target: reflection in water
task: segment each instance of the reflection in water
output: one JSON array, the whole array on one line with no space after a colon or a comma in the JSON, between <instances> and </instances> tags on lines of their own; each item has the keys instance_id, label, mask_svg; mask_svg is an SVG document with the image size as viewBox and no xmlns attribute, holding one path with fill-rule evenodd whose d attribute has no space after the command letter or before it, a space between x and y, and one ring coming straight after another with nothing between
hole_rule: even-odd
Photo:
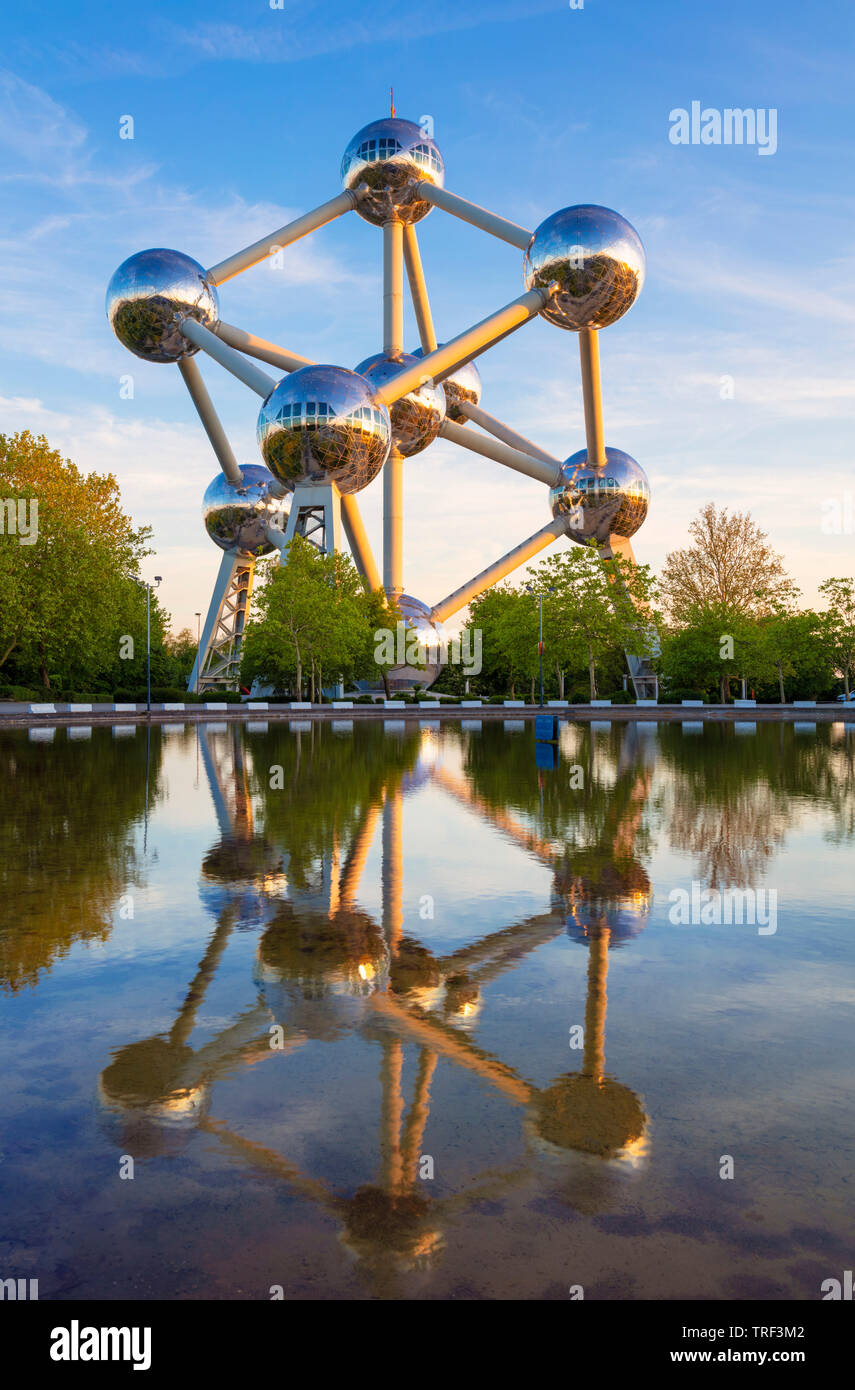
<instances>
[{"instance_id":1,"label":"reflection in water","mask_svg":"<svg viewBox=\"0 0 855 1390\"><path fill-rule=\"evenodd\" d=\"M504 1202L545 1164L562 1208L595 1215L616 1201L614 1181L639 1183L660 1161L640 1092L606 1069L609 954L643 952L656 901L650 868L656 836L663 833L710 886L743 886L776 856L794 823L821 806L830 841L852 840L855 800L852 739L828 729L800 742L783 726L739 743L723 728L691 740L676 726L661 729L562 727L562 756L551 772L538 767L532 742L488 725L476 737L452 726L438 737L409 725L392 737L373 724L346 739L315 723L305 731L247 734L237 725L192 734L218 831L202 852L199 897L214 927L167 1030L117 1045L96 1083L103 1129L120 1153L168 1161L198 1138L331 1222L364 1290L374 1297L408 1296L414 1278L434 1277L447 1259L450 1232L487 1204ZM91 746L62 741L50 746L0 738L0 758L20 792L17 815L3 822L4 899L24 908L0 939L6 989L33 985L75 938L107 937L120 895L141 869L136 834L146 810L144 739L117 744L97 732ZM407 797L419 798L437 831L448 822L497 857L511 852L547 875L546 900L533 912L480 912L481 930L444 939L408 909L408 856L420 848L405 837ZM346 1074L367 1051L379 1086L362 1104L362 1125L373 1152L373 1177L352 1173L344 1147L329 1177L289 1123L278 1088L303 1058L341 1056ZM541 1054L537 1021L508 1054L493 1008L501 986L541 961L564 962L559 950L588 952L579 1065L563 1070ZM476 1082L507 1138L480 1163L478 1145L457 1183L435 1181L431 1126L464 1081ZM223 1082L238 1081L263 1060L272 1082L261 1117L225 1119ZM242 975L250 1000L223 1020L223 971L242 934L254 947ZM156 730L150 753L148 810L155 818L164 798L161 739ZM623 1072L645 1075L624 1016L618 1030ZM563 971L552 990L577 1012L579 971ZM297 1091L326 1104L304 1078ZM67 796L71 778L84 790L80 800ZM567 774L570 764L584 769L583 785Z\"/></svg>"},{"instance_id":2,"label":"reflection in water","mask_svg":"<svg viewBox=\"0 0 855 1390\"><path fill-rule=\"evenodd\" d=\"M134 827L145 820L148 805L160 796L160 740L150 749L144 736L125 743L113 740L109 729L100 729L90 744L63 738L46 743L0 732L0 770L5 808L0 817L0 986L7 993L35 984L43 972L77 940L106 939L111 929L111 918L119 896L140 879L142 857L134 839Z\"/></svg>"}]
</instances>

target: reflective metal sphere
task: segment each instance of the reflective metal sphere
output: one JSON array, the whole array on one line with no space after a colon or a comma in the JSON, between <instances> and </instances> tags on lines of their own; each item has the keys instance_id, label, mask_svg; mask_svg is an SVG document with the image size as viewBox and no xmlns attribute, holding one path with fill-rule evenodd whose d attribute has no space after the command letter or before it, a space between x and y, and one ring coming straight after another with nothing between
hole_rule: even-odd
<instances>
[{"instance_id":1,"label":"reflective metal sphere","mask_svg":"<svg viewBox=\"0 0 855 1390\"><path fill-rule=\"evenodd\" d=\"M524 271L527 289L545 288L555 280L560 287L540 312L545 319L565 329L604 328L616 322L633 304L643 285L646 261L642 242L629 222L612 210L594 205L580 205L560 210L542 222L535 232L525 256Z\"/></svg>"},{"instance_id":2,"label":"reflective metal sphere","mask_svg":"<svg viewBox=\"0 0 855 1390\"><path fill-rule=\"evenodd\" d=\"M593 539L599 543L607 541L610 534L628 538L634 535L644 522L649 507L650 491L645 473L637 462L621 450L606 448L607 464L599 469L587 466L587 450L581 450L568 458L562 466L562 482L550 490L550 503L554 517L569 516L574 521L567 533L569 539L582 543Z\"/></svg>"},{"instance_id":3,"label":"reflective metal sphere","mask_svg":"<svg viewBox=\"0 0 855 1390\"><path fill-rule=\"evenodd\" d=\"M423 669L405 663L391 668L388 673L390 689L397 691L411 690L417 685L424 687L430 686L438 677L442 668L439 647L444 635L444 624L432 621L428 605L404 593L397 601L406 628L404 652L406 658L409 633L414 634L420 650L421 659L427 659Z\"/></svg>"},{"instance_id":4,"label":"reflective metal sphere","mask_svg":"<svg viewBox=\"0 0 855 1390\"><path fill-rule=\"evenodd\" d=\"M352 190L358 195L357 213L375 226L396 219L409 224L423 219L431 209L431 204L417 197L417 184L427 181L442 188L444 180L444 162L435 142L425 134L418 124L398 118L388 117L369 124L359 131L348 144L342 160L341 173L344 188Z\"/></svg>"},{"instance_id":5,"label":"reflective metal sphere","mask_svg":"<svg viewBox=\"0 0 855 1390\"><path fill-rule=\"evenodd\" d=\"M210 538L223 550L234 551L243 556L260 556L270 553L274 548L266 537L265 528L272 520L284 531L285 513L283 500L270 495L269 487L275 481L268 470L260 465L251 464L239 466L244 485L240 488L232 486L222 473L218 473L204 493L202 505L203 520Z\"/></svg>"},{"instance_id":6,"label":"reflective metal sphere","mask_svg":"<svg viewBox=\"0 0 855 1390\"><path fill-rule=\"evenodd\" d=\"M428 382L389 406L393 444L403 456L410 457L422 451L436 438L446 414L446 395L442 386L436 386ZM390 380L404 367L411 364L416 358L405 353L395 360L381 353L366 359L354 369L369 381L374 389Z\"/></svg>"},{"instance_id":7,"label":"reflective metal sphere","mask_svg":"<svg viewBox=\"0 0 855 1390\"><path fill-rule=\"evenodd\" d=\"M457 368L448 376L443 379L441 384L445 392L447 417L454 421L465 421L466 417L461 414L458 407L462 401L476 406L480 403L482 392L482 383L480 374L474 362L469 362ZM420 358L425 355L421 347L414 351L413 356Z\"/></svg>"},{"instance_id":8,"label":"reflective metal sphere","mask_svg":"<svg viewBox=\"0 0 855 1390\"><path fill-rule=\"evenodd\" d=\"M210 328L218 322L219 306L216 290L206 279L204 268L192 258L174 250L156 248L137 253L122 263L112 277L107 290L106 309L111 326L121 343L137 356L152 362L176 362L199 351L181 335L178 325L181 319L189 317Z\"/></svg>"},{"instance_id":9,"label":"reflective metal sphere","mask_svg":"<svg viewBox=\"0 0 855 1390\"><path fill-rule=\"evenodd\" d=\"M342 367L312 364L284 377L263 403L258 419L257 435L264 461L273 473L290 490L301 482L334 482L342 493L356 493L369 484L382 469L390 448L392 433L388 409L374 404L371 388L365 378Z\"/></svg>"}]
</instances>

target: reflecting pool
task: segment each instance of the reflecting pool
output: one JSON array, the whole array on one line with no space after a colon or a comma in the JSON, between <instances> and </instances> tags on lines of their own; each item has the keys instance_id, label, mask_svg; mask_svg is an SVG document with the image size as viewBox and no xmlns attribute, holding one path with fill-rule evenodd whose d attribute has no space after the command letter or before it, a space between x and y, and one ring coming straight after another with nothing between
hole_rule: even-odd
<instances>
[{"instance_id":1,"label":"reflecting pool","mask_svg":"<svg viewBox=\"0 0 855 1390\"><path fill-rule=\"evenodd\" d=\"M855 729L841 725L560 724L558 746L536 743L529 723L473 721L343 721L0 731L0 1078L0 1278L38 1278L40 1299L498 1298L597 1299L819 1299L821 1282L852 1266Z\"/></svg>"}]
</instances>

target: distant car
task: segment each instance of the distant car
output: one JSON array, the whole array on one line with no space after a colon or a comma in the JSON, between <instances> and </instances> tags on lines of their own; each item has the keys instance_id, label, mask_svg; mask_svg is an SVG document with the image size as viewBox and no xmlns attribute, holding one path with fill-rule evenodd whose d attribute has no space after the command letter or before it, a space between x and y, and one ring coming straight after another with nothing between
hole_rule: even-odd
<instances>
[{"instance_id":1,"label":"distant car","mask_svg":"<svg viewBox=\"0 0 855 1390\"><path fill-rule=\"evenodd\" d=\"M848 696L844 693L842 693L836 697L838 702L851 702L855 703L855 690L849 692Z\"/></svg>"}]
</instances>

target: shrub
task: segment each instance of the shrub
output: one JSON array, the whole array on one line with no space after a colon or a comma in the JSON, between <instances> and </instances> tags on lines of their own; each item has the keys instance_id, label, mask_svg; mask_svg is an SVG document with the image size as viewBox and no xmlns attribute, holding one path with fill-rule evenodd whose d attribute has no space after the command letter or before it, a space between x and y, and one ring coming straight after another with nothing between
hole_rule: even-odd
<instances>
[{"instance_id":1,"label":"shrub","mask_svg":"<svg viewBox=\"0 0 855 1390\"><path fill-rule=\"evenodd\" d=\"M665 703L679 703L683 700L707 700L706 692L697 689L677 687L677 688L664 690L660 688L660 700Z\"/></svg>"},{"instance_id":2,"label":"shrub","mask_svg":"<svg viewBox=\"0 0 855 1390\"><path fill-rule=\"evenodd\" d=\"M26 687L9 684L0 686L0 699L22 702L34 702L45 699L46 691L36 691ZM51 698L51 692L47 692L47 696Z\"/></svg>"}]
</instances>

